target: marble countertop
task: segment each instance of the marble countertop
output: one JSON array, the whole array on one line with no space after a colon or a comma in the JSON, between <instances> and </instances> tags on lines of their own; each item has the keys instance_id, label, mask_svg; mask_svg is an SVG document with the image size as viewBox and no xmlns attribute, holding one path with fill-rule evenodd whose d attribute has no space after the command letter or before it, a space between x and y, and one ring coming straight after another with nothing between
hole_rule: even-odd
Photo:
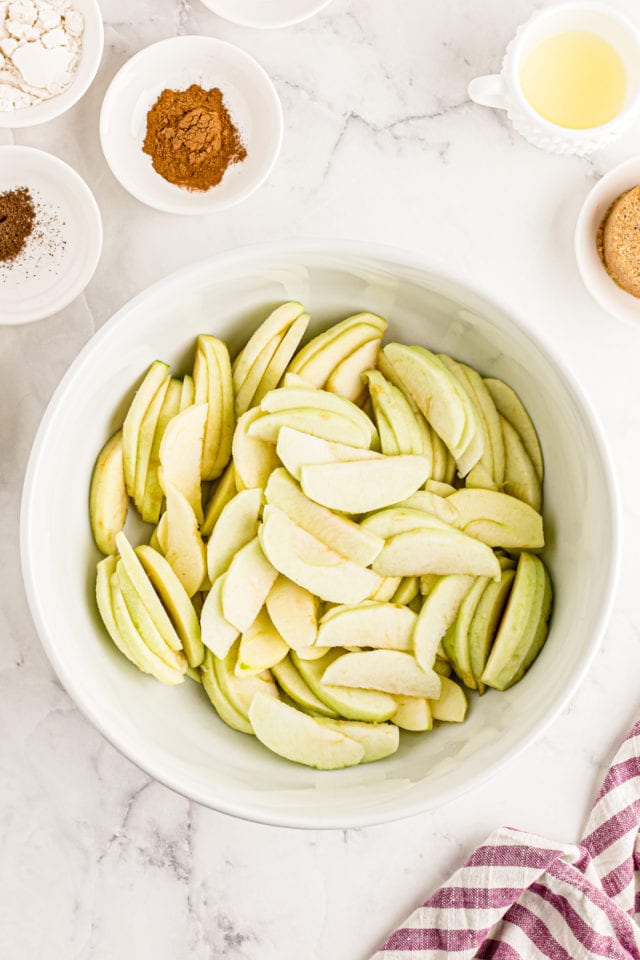
<instances>
[{"instance_id":1,"label":"marble countertop","mask_svg":"<svg viewBox=\"0 0 640 960\"><path fill-rule=\"evenodd\" d=\"M466 89L472 76L495 71L516 25L545 3L528 0L373 0L336 0L322 14L295 28L275 32L247 30L224 23L196 0L101 0L106 26L106 53L95 85L72 112L38 129L0 132L0 142L40 146L66 159L88 180L100 204L105 226L104 256L86 294L57 317L25 328L0 328L0 634L0 955L6 960L110 960L114 957L209 960L366 960L383 937L495 827L504 823L568 840L577 839L604 764L638 712L640 524L637 487L640 467L640 330L608 317L592 302L579 280L573 254L573 230L580 202L601 173L640 150L640 127L590 160L547 156L518 138L500 114L469 104ZM555 345L585 386L604 424L620 475L626 544L621 583L605 643L577 696L543 738L490 782L437 812L383 827L339 832L295 832L239 822L188 802L151 780L108 745L75 708L58 683L41 649L27 608L18 565L18 513L23 475L32 439L49 397L74 356L113 311L145 286L195 258L250 242L296 236L332 236L374 240L420 251L437 267L451 267L496 296ZM286 127L282 157L268 183L248 202L220 216L178 219L145 208L121 189L103 161L98 138L98 108L110 79L127 58L152 41L183 33L209 33L237 43L255 55L274 79L284 106ZM612 0L612 5L633 14L635 0Z\"/></svg>"}]
</instances>

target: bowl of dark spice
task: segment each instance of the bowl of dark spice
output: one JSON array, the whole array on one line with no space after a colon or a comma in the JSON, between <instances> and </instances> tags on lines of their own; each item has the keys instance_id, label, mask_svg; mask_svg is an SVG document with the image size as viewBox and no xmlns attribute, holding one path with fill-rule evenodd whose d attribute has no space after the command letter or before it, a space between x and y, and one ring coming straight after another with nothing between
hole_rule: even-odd
<instances>
[{"instance_id":1,"label":"bowl of dark spice","mask_svg":"<svg viewBox=\"0 0 640 960\"><path fill-rule=\"evenodd\" d=\"M269 176L280 152L283 129L282 109L275 88L264 70L250 55L231 44L209 37L188 36L165 40L144 49L125 64L111 82L101 109L100 132L104 154L114 175L135 198L161 211L182 214L210 213L233 206L250 196Z\"/></svg>"},{"instance_id":2,"label":"bowl of dark spice","mask_svg":"<svg viewBox=\"0 0 640 960\"><path fill-rule=\"evenodd\" d=\"M33 148L18 146L0 147L0 324L22 324L45 318L64 308L83 291L94 273L101 252L102 232L100 213L93 195L81 177L68 165L52 155Z\"/></svg>"}]
</instances>

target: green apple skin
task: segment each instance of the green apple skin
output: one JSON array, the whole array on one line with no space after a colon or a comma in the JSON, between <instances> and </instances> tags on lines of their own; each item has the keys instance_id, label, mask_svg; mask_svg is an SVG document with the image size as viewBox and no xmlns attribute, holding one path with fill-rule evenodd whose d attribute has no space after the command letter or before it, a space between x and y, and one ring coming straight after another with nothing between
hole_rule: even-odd
<instances>
[{"instance_id":1,"label":"green apple skin","mask_svg":"<svg viewBox=\"0 0 640 960\"><path fill-rule=\"evenodd\" d=\"M393 604L408 606L420 596L420 583L418 577L408 577L403 579L401 584L393 597Z\"/></svg>"},{"instance_id":2,"label":"green apple skin","mask_svg":"<svg viewBox=\"0 0 640 960\"><path fill-rule=\"evenodd\" d=\"M327 668L342 655L340 651L330 651L321 658L313 661L303 660L296 651L291 654L292 662L304 680L318 698L343 718L368 722L384 722L390 719L396 711L396 703L393 697L383 692L334 687L323 683L322 678Z\"/></svg>"},{"instance_id":3,"label":"green apple skin","mask_svg":"<svg viewBox=\"0 0 640 960\"><path fill-rule=\"evenodd\" d=\"M439 700L430 700L430 707L433 719L448 722L463 723L466 717L468 702L464 689L458 684L443 676L442 681L442 691Z\"/></svg>"},{"instance_id":4,"label":"green apple skin","mask_svg":"<svg viewBox=\"0 0 640 960\"><path fill-rule=\"evenodd\" d=\"M402 584L403 578L399 577L391 577L387 578L384 578L380 586L370 598L372 601L385 602L391 601Z\"/></svg>"},{"instance_id":5,"label":"green apple skin","mask_svg":"<svg viewBox=\"0 0 640 960\"><path fill-rule=\"evenodd\" d=\"M205 654L205 659L201 669L202 686L220 718L226 725L239 732L252 736L254 732L249 720L242 715L229 701L222 691L216 676L214 665L214 656L208 649Z\"/></svg>"},{"instance_id":6,"label":"green apple skin","mask_svg":"<svg viewBox=\"0 0 640 960\"><path fill-rule=\"evenodd\" d=\"M89 511L93 537L98 548L104 555L114 555L117 551L115 539L117 534L124 529L128 512L129 502L124 478L122 436L122 431L118 431L103 447L96 461L91 482L89 504Z\"/></svg>"},{"instance_id":7,"label":"green apple skin","mask_svg":"<svg viewBox=\"0 0 640 960\"><path fill-rule=\"evenodd\" d=\"M263 413L248 427L248 436L272 444L277 444L280 430L286 427L310 434L324 440L359 447L368 450L371 445L370 432L348 417L333 411L328 411L310 404L306 407L282 410L271 413Z\"/></svg>"},{"instance_id":8,"label":"green apple skin","mask_svg":"<svg viewBox=\"0 0 640 960\"><path fill-rule=\"evenodd\" d=\"M192 602L171 566L162 555L148 546L136 547L136 552L154 588L161 598L177 631L190 667L195 669L202 663L204 656L204 646L202 642L200 623Z\"/></svg>"},{"instance_id":9,"label":"green apple skin","mask_svg":"<svg viewBox=\"0 0 640 960\"><path fill-rule=\"evenodd\" d=\"M263 353L265 349L274 338L281 340L290 328L306 310L301 303L292 301L281 305L277 308L259 325L233 363L232 367L234 392L238 392L255 362Z\"/></svg>"},{"instance_id":10,"label":"green apple skin","mask_svg":"<svg viewBox=\"0 0 640 960\"><path fill-rule=\"evenodd\" d=\"M154 361L148 370L132 401L124 421L122 430L123 462L126 487L128 495L133 498L135 494L135 486L139 432L148 407L161 385L168 377L169 368L167 364L160 361Z\"/></svg>"},{"instance_id":11,"label":"green apple skin","mask_svg":"<svg viewBox=\"0 0 640 960\"><path fill-rule=\"evenodd\" d=\"M157 524L160 517L164 495L160 480L160 450L165 432L170 422L178 415L183 388L182 381L172 377L169 381L157 421L150 453L142 501L139 505L139 509L142 519L146 522ZM199 474L198 476L198 492L199 490Z\"/></svg>"},{"instance_id":12,"label":"green apple skin","mask_svg":"<svg viewBox=\"0 0 640 960\"><path fill-rule=\"evenodd\" d=\"M365 751L361 763L375 762L385 758L397 752L399 745L399 731L398 726L391 723L373 724L355 721L339 720L324 718L317 718L317 722L331 729L348 737L361 745Z\"/></svg>"},{"instance_id":13,"label":"green apple skin","mask_svg":"<svg viewBox=\"0 0 640 960\"><path fill-rule=\"evenodd\" d=\"M427 596L420 612L413 635L414 651L419 666L425 670L433 669L439 645L456 618L462 602L474 584L474 577L454 574L439 578Z\"/></svg>"},{"instance_id":14,"label":"green apple skin","mask_svg":"<svg viewBox=\"0 0 640 960\"><path fill-rule=\"evenodd\" d=\"M188 374L183 376L179 407L179 412L182 412L190 406L194 404L195 398L195 388L192 376Z\"/></svg>"},{"instance_id":15,"label":"green apple skin","mask_svg":"<svg viewBox=\"0 0 640 960\"><path fill-rule=\"evenodd\" d=\"M375 572L383 576L421 576L429 573L444 574L457 573L478 576L488 576L498 580L500 576L499 562L489 547L482 543L457 531L448 531L435 528L423 528L400 533L387 541L384 548L372 565Z\"/></svg>"},{"instance_id":16,"label":"green apple skin","mask_svg":"<svg viewBox=\"0 0 640 960\"><path fill-rule=\"evenodd\" d=\"M540 513L542 502L542 487L534 466L519 436L509 422L502 418L501 423L503 433L505 449L505 473L504 492L527 503L536 511Z\"/></svg>"},{"instance_id":17,"label":"green apple skin","mask_svg":"<svg viewBox=\"0 0 640 960\"><path fill-rule=\"evenodd\" d=\"M433 721L428 699L422 698L396 696L397 709L392 718L392 722L402 729L411 732L423 732L433 730Z\"/></svg>"},{"instance_id":18,"label":"green apple skin","mask_svg":"<svg viewBox=\"0 0 640 960\"><path fill-rule=\"evenodd\" d=\"M327 727L308 715L276 699L259 694L253 700L249 714L250 721L257 738L273 752L289 760L321 770L339 769L361 763L366 752L360 744L335 730Z\"/></svg>"},{"instance_id":19,"label":"green apple skin","mask_svg":"<svg viewBox=\"0 0 640 960\"><path fill-rule=\"evenodd\" d=\"M272 673L282 690L306 712L313 714L318 714L336 719L339 715L315 695L294 665L289 655L288 656L272 667Z\"/></svg>"},{"instance_id":20,"label":"green apple skin","mask_svg":"<svg viewBox=\"0 0 640 960\"><path fill-rule=\"evenodd\" d=\"M491 448L493 461L493 480L499 489L504 481L505 458L504 445L499 415L494 402L480 374L474 369L465 364L460 364L470 386L487 429L488 440Z\"/></svg>"},{"instance_id":21,"label":"green apple skin","mask_svg":"<svg viewBox=\"0 0 640 960\"><path fill-rule=\"evenodd\" d=\"M494 472L493 453L488 432L487 424L463 365L446 354L439 354L439 358L454 376L462 390L466 393L470 403L474 408L479 429L482 434L482 455L475 465L475 469L482 468L486 484L490 486L494 486ZM469 483L469 476L473 471L473 467L466 479Z\"/></svg>"},{"instance_id":22,"label":"green apple skin","mask_svg":"<svg viewBox=\"0 0 640 960\"><path fill-rule=\"evenodd\" d=\"M485 577L478 577L475 582L462 601L455 620L446 633L442 641L443 646L449 660L458 676L469 689L477 689L477 683L471 668L470 659L470 648L468 636L470 625L483 592L490 581Z\"/></svg>"},{"instance_id":23,"label":"green apple skin","mask_svg":"<svg viewBox=\"0 0 640 960\"><path fill-rule=\"evenodd\" d=\"M134 549L127 539L124 533L119 533L116 538L116 543L120 557L128 575L143 603L167 645L173 650L178 651L182 649L182 643L167 613L141 563Z\"/></svg>"},{"instance_id":24,"label":"green apple skin","mask_svg":"<svg viewBox=\"0 0 640 960\"><path fill-rule=\"evenodd\" d=\"M372 446L376 439L375 427L365 413L353 403L331 392L319 389L311 391L307 388L284 387L268 393L263 399L260 406L262 411L269 414L301 409L312 408L328 413L333 413L353 422L354 426L361 430L364 436L368 437L368 446Z\"/></svg>"},{"instance_id":25,"label":"green apple skin","mask_svg":"<svg viewBox=\"0 0 640 960\"><path fill-rule=\"evenodd\" d=\"M256 395L261 383L281 344L283 338L279 335L274 337L264 348L260 355L256 358L245 379L237 388L235 394L235 411L237 419L251 408L259 404Z\"/></svg>"},{"instance_id":26,"label":"green apple skin","mask_svg":"<svg viewBox=\"0 0 640 960\"><path fill-rule=\"evenodd\" d=\"M224 506L212 531L207 546L207 566L209 578L212 583L227 570L237 552L256 537L260 513L262 508L262 491L257 488L240 491Z\"/></svg>"},{"instance_id":27,"label":"green apple skin","mask_svg":"<svg viewBox=\"0 0 640 960\"><path fill-rule=\"evenodd\" d=\"M546 640L548 632L548 622L551 612L553 600L553 593L551 581L547 570L545 569L544 573L545 577L545 585L538 626L532 642L523 661L522 667L523 673L527 671L539 654Z\"/></svg>"},{"instance_id":28,"label":"green apple skin","mask_svg":"<svg viewBox=\"0 0 640 960\"><path fill-rule=\"evenodd\" d=\"M419 529L451 531L451 525L433 515L417 509L406 507L392 506L380 510L368 515L362 522L363 528L376 534L385 541L399 534Z\"/></svg>"},{"instance_id":29,"label":"green apple skin","mask_svg":"<svg viewBox=\"0 0 640 960\"><path fill-rule=\"evenodd\" d=\"M255 694L262 693L267 696L278 697L278 691L270 673L266 671L260 675L252 676L238 677L235 671L239 644L236 642L223 660L213 657L213 664L216 678L222 692L231 705L248 721L250 707Z\"/></svg>"},{"instance_id":30,"label":"green apple skin","mask_svg":"<svg viewBox=\"0 0 640 960\"><path fill-rule=\"evenodd\" d=\"M136 631L151 653L176 671L183 672L186 666L186 662L182 652L172 650L165 642L141 600L123 565L122 560L117 560L116 573L117 584L127 608L128 613Z\"/></svg>"},{"instance_id":31,"label":"green apple skin","mask_svg":"<svg viewBox=\"0 0 640 960\"><path fill-rule=\"evenodd\" d=\"M383 319L372 314L363 313L349 318L331 327L308 342L294 358L289 367L289 372L303 376L309 383L318 388L324 387L333 372L339 364L361 346L372 339L380 339L385 333L387 325Z\"/></svg>"},{"instance_id":32,"label":"green apple skin","mask_svg":"<svg viewBox=\"0 0 640 960\"><path fill-rule=\"evenodd\" d=\"M233 497L238 492L236 487L235 470L232 460L221 476L217 483L206 508L203 524L201 526L201 535L207 539L210 535L224 507Z\"/></svg>"},{"instance_id":33,"label":"green apple skin","mask_svg":"<svg viewBox=\"0 0 640 960\"><path fill-rule=\"evenodd\" d=\"M218 657L223 659L227 654L229 649L238 638L240 634L239 630L223 617L222 595L226 574L217 579L208 593L201 612L200 619L201 634L204 645Z\"/></svg>"},{"instance_id":34,"label":"green apple skin","mask_svg":"<svg viewBox=\"0 0 640 960\"><path fill-rule=\"evenodd\" d=\"M149 674L163 684L172 686L183 682L186 668L186 658L180 669L175 669L167 664L150 650L136 629L128 610L118 582L117 572L111 578L111 603L113 611L113 616L118 632L122 638L124 648L130 651L135 665L143 672Z\"/></svg>"},{"instance_id":35,"label":"green apple skin","mask_svg":"<svg viewBox=\"0 0 640 960\"><path fill-rule=\"evenodd\" d=\"M433 667L434 671L442 677L450 677L453 671L453 669L449 661L436 656Z\"/></svg>"},{"instance_id":36,"label":"green apple skin","mask_svg":"<svg viewBox=\"0 0 640 960\"><path fill-rule=\"evenodd\" d=\"M453 494L444 501L457 512L459 528L465 533L478 539L492 547L534 550L544 547L543 518L529 504L505 493L487 490L462 489Z\"/></svg>"},{"instance_id":37,"label":"green apple skin","mask_svg":"<svg viewBox=\"0 0 640 960\"><path fill-rule=\"evenodd\" d=\"M542 453L538 436L532 421L522 402L513 389L499 379L490 378L484 380L485 385L500 416L509 422L521 439L525 449L534 466L538 479L542 482L544 475L544 466Z\"/></svg>"},{"instance_id":38,"label":"green apple skin","mask_svg":"<svg viewBox=\"0 0 640 960\"><path fill-rule=\"evenodd\" d=\"M253 399L253 404L259 405L265 396L272 390L276 389L307 330L310 319L310 314L302 313L293 323L282 338L265 371Z\"/></svg>"},{"instance_id":39,"label":"green apple skin","mask_svg":"<svg viewBox=\"0 0 640 960\"><path fill-rule=\"evenodd\" d=\"M134 665L138 667L134 650L126 643L117 626L113 610L111 588L111 581L115 574L118 557L110 555L98 563L96 577L96 600L99 613L103 623L111 639L120 652Z\"/></svg>"},{"instance_id":40,"label":"green apple skin","mask_svg":"<svg viewBox=\"0 0 640 960\"><path fill-rule=\"evenodd\" d=\"M151 400L140 425L136 455L134 490L133 498L138 510L142 514L144 503L144 496L154 438L157 428L162 408L164 404L171 377L166 376Z\"/></svg>"},{"instance_id":41,"label":"green apple skin","mask_svg":"<svg viewBox=\"0 0 640 960\"><path fill-rule=\"evenodd\" d=\"M501 580L488 583L484 590L474 613L468 632L469 660L472 673L480 693L484 692L485 687L481 680L500 621L504 612L515 577L515 570L503 569Z\"/></svg>"},{"instance_id":42,"label":"green apple skin","mask_svg":"<svg viewBox=\"0 0 640 960\"><path fill-rule=\"evenodd\" d=\"M416 615L405 606L394 603L384 603L366 600L363 604L337 606L323 616L320 622L317 640L319 646L333 647L364 646L382 649L408 651L412 649L413 633L417 619Z\"/></svg>"},{"instance_id":43,"label":"green apple skin","mask_svg":"<svg viewBox=\"0 0 640 960\"><path fill-rule=\"evenodd\" d=\"M422 432L412 408L402 391L391 383L378 370L368 370L366 377L376 419L380 418L386 421L392 434L395 448L393 452L397 454L414 454L431 456L431 443L425 445ZM385 447L381 437L382 450L386 453Z\"/></svg>"},{"instance_id":44,"label":"green apple skin","mask_svg":"<svg viewBox=\"0 0 640 960\"><path fill-rule=\"evenodd\" d=\"M202 480L214 480L221 474L229 462L235 423L235 403L230 360L228 350L225 344L217 338L210 335L201 335L197 338L196 357L193 374L196 404L208 403L208 415L204 438L202 468Z\"/></svg>"},{"instance_id":45,"label":"green apple skin","mask_svg":"<svg viewBox=\"0 0 640 960\"><path fill-rule=\"evenodd\" d=\"M301 484L303 492L311 499L330 509L351 514L360 514L382 509L403 500L416 491L425 480L430 468L429 462L425 457L405 455L374 460L303 466L301 470Z\"/></svg>"},{"instance_id":46,"label":"green apple skin","mask_svg":"<svg viewBox=\"0 0 640 960\"><path fill-rule=\"evenodd\" d=\"M224 577L221 597L224 617L242 633L248 630L255 620L264 604L278 574L265 555L257 536L238 551L232 561Z\"/></svg>"}]
</instances>

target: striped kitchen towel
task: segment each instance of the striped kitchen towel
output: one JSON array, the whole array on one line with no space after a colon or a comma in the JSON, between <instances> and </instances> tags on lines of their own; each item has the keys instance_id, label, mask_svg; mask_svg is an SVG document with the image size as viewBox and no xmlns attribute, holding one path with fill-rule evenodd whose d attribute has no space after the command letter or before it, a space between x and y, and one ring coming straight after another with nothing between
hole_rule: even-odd
<instances>
[{"instance_id":1,"label":"striped kitchen towel","mask_svg":"<svg viewBox=\"0 0 640 960\"><path fill-rule=\"evenodd\" d=\"M406 923L391 936L372 960L471 960L596 960L640 960L640 725L638 721L623 744L605 778L591 814L580 846L550 842L541 837L505 827L495 832L451 879L410 916Z\"/></svg>"}]
</instances>

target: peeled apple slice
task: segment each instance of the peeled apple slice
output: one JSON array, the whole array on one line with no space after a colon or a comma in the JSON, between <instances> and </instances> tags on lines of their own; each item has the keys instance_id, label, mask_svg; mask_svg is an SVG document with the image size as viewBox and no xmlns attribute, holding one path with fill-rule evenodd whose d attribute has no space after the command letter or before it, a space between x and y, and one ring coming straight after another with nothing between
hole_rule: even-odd
<instances>
[{"instance_id":1,"label":"peeled apple slice","mask_svg":"<svg viewBox=\"0 0 640 960\"><path fill-rule=\"evenodd\" d=\"M373 690L406 696L422 697L432 699L440 696L441 686L441 678L433 671L425 671L420 668L412 654L387 650L374 650L358 653L347 653L329 665L322 677L322 682L327 685Z\"/></svg>"},{"instance_id":2,"label":"peeled apple slice","mask_svg":"<svg viewBox=\"0 0 640 960\"><path fill-rule=\"evenodd\" d=\"M222 590L222 606L224 617L240 631L245 632L254 622L264 604L277 577L277 571L268 560L256 537L238 551L232 561L224 578Z\"/></svg>"},{"instance_id":3,"label":"peeled apple slice","mask_svg":"<svg viewBox=\"0 0 640 960\"><path fill-rule=\"evenodd\" d=\"M240 491L223 508L210 536L207 546L207 561L209 578L212 583L228 569L236 553L256 536L262 503L262 491L258 489Z\"/></svg>"},{"instance_id":4,"label":"peeled apple slice","mask_svg":"<svg viewBox=\"0 0 640 960\"><path fill-rule=\"evenodd\" d=\"M443 575L455 573L489 577L498 580L500 576L500 565L492 550L484 544L457 531L449 531L433 527L413 530L396 535L387 541L384 548L373 564L373 569L382 576L420 576L431 573Z\"/></svg>"},{"instance_id":5,"label":"peeled apple slice","mask_svg":"<svg viewBox=\"0 0 640 960\"><path fill-rule=\"evenodd\" d=\"M296 652L291 654L292 661L297 670L316 696L341 716L346 718L368 722L383 722L389 720L395 712L397 704L393 697L381 691L353 689L332 686L324 683L322 677L329 665L341 657L341 652L331 651L319 659L310 661L302 659Z\"/></svg>"},{"instance_id":6,"label":"peeled apple slice","mask_svg":"<svg viewBox=\"0 0 640 960\"><path fill-rule=\"evenodd\" d=\"M318 631L317 613L319 602L313 594L279 574L266 600L266 607L272 622L289 647L293 649L303 649L312 645L316 642Z\"/></svg>"},{"instance_id":7,"label":"peeled apple slice","mask_svg":"<svg viewBox=\"0 0 640 960\"><path fill-rule=\"evenodd\" d=\"M382 459L383 455L377 452L345 444L332 442L314 436L285 426L279 431L276 451L278 456L287 470L299 482L302 465L334 463L348 461Z\"/></svg>"},{"instance_id":8,"label":"peeled apple slice","mask_svg":"<svg viewBox=\"0 0 640 960\"><path fill-rule=\"evenodd\" d=\"M311 499L331 509L353 514L359 514L380 509L404 499L416 491L425 480L429 472L430 464L426 458L417 456L397 456L371 461L303 466L301 472L301 485L304 493Z\"/></svg>"},{"instance_id":9,"label":"peeled apple slice","mask_svg":"<svg viewBox=\"0 0 640 960\"><path fill-rule=\"evenodd\" d=\"M194 512L199 524L203 521L201 482L204 433L208 415L208 404L190 406L173 418L166 427L160 446L160 477L163 488L165 483L172 484L186 498Z\"/></svg>"},{"instance_id":10,"label":"peeled apple slice","mask_svg":"<svg viewBox=\"0 0 640 960\"><path fill-rule=\"evenodd\" d=\"M367 763L383 759L395 753L399 746L399 731L397 726L391 723L376 724L354 721L318 718L317 722L348 737L361 745L364 749L364 756L360 762Z\"/></svg>"},{"instance_id":11,"label":"peeled apple slice","mask_svg":"<svg viewBox=\"0 0 640 960\"><path fill-rule=\"evenodd\" d=\"M98 456L94 469L91 483L89 509L93 535L97 546L106 555L115 554L117 550L115 536L124 529L127 515L129 502L124 479L122 440L122 431L118 431L105 445Z\"/></svg>"},{"instance_id":12,"label":"peeled apple slice","mask_svg":"<svg viewBox=\"0 0 640 960\"><path fill-rule=\"evenodd\" d=\"M412 650L413 633L417 619L416 615L406 607L390 603L366 601L364 603L350 606L346 605L335 607L321 619L317 641L319 646L334 647L361 646L406 651Z\"/></svg>"},{"instance_id":13,"label":"peeled apple slice","mask_svg":"<svg viewBox=\"0 0 640 960\"><path fill-rule=\"evenodd\" d=\"M127 492L130 497L134 497L137 460L138 439L141 425L148 407L157 391L168 376L169 366L161 361L154 361L145 376L133 399L126 416L122 430L122 436L124 471Z\"/></svg>"}]
</instances>

